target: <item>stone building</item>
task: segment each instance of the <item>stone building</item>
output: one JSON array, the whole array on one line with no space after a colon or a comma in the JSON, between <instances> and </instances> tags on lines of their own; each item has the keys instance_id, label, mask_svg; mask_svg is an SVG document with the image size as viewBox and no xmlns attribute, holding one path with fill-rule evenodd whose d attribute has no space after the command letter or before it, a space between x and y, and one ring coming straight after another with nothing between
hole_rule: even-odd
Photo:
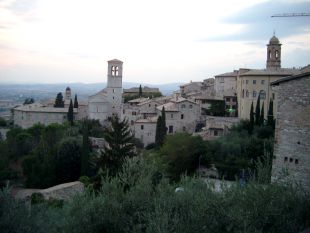
<instances>
[{"instance_id":1,"label":"stone building","mask_svg":"<svg viewBox=\"0 0 310 233\"><path fill-rule=\"evenodd\" d=\"M300 73L300 69L290 68L281 68L281 45L277 37L273 36L270 40L267 46L267 54L266 69L239 69L237 76L237 87L238 109L238 116L244 119L249 119L250 109L252 101L254 104L254 109L257 99L259 95L261 100L261 107L264 101L264 109L266 119L269 106L270 99L274 99L274 93L271 88L270 84L275 81L280 79L284 77L295 75Z\"/></svg>"},{"instance_id":2,"label":"stone building","mask_svg":"<svg viewBox=\"0 0 310 233\"><path fill-rule=\"evenodd\" d=\"M237 80L238 70L234 70L233 72L223 73L225 74L220 74L215 76L215 92L217 97L221 97L223 99L229 92L229 96L232 92L235 93L237 92Z\"/></svg>"},{"instance_id":3,"label":"stone building","mask_svg":"<svg viewBox=\"0 0 310 233\"><path fill-rule=\"evenodd\" d=\"M293 76L284 78L273 82L271 84L276 92L276 95L278 107L276 121L274 152L274 157L272 169L272 180L276 180L286 178L283 176L286 172L289 175L286 177L299 183L309 190L310 190L310 72L308 72Z\"/></svg>"},{"instance_id":4,"label":"stone building","mask_svg":"<svg viewBox=\"0 0 310 233\"><path fill-rule=\"evenodd\" d=\"M156 117L151 117L144 119L139 119L135 122L134 127L134 133L135 137L141 140L142 143L143 141L144 146L146 146L150 144L155 143L156 129L157 120L158 116L154 116Z\"/></svg>"},{"instance_id":5,"label":"stone building","mask_svg":"<svg viewBox=\"0 0 310 233\"><path fill-rule=\"evenodd\" d=\"M116 59L108 61L107 86L106 88L93 95L89 97L88 102L88 111L90 119L97 119L102 123L106 120L113 115L117 115L121 118L122 110L122 82L123 62L119 60Z\"/></svg>"}]
</instances>

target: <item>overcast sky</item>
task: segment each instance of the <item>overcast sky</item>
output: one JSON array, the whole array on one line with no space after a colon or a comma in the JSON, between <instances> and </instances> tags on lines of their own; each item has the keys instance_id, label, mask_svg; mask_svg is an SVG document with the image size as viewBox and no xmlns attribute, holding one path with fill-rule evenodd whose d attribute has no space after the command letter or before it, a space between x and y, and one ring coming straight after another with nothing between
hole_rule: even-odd
<instances>
[{"instance_id":1,"label":"overcast sky","mask_svg":"<svg viewBox=\"0 0 310 233\"><path fill-rule=\"evenodd\" d=\"M310 1L288 0L284 1L226 0L209 1L205 0L6 0L0 0L0 83L8 82L21 83L43 83L78 82L90 83L106 81L107 60L117 58L124 62L123 81L159 84L162 83L198 81L242 67L251 68L264 68L266 60L266 46L274 31L282 44L282 67L298 67L310 64L310 17L278 18L270 18L272 14L310 12Z\"/></svg>"}]
</instances>

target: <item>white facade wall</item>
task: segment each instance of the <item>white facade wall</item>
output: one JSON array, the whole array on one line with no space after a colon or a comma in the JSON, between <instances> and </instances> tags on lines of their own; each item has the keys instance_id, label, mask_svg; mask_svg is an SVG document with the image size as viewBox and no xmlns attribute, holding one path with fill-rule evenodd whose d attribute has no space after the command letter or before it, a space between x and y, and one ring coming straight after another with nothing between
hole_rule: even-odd
<instances>
[{"instance_id":1,"label":"white facade wall","mask_svg":"<svg viewBox=\"0 0 310 233\"><path fill-rule=\"evenodd\" d=\"M152 143L155 143L156 129L156 122L144 121L140 121L142 122L136 121L134 127L134 131L135 137L139 139L143 142L144 146L146 146Z\"/></svg>"},{"instance_id":2,"label":"white facade wall","mask_svg":"<svg viewBox=\"0 0 310 233\"><path fill-rule=\"evenodd\" d=\"M223 98L226 92L233 92L231 91L237 92L237 77L235 76L215 76L215 90L216 96Z\"/></svg>"}]
</instances>

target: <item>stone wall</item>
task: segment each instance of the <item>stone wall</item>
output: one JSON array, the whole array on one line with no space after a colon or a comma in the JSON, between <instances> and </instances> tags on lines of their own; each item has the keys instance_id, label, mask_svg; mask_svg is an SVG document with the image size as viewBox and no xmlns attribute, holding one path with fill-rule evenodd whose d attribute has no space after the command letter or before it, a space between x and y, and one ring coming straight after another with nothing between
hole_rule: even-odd
<instances>
[{"instance_id":1,"label":"stone wall","mask_svg":"<svg viewBox=\"0 0 310 233\"><path fill-rule=\"evenodd\" d=\"M285 173L288 174L288 178L300 183L306 188L310 189L310 77L308 73L308 76L280 83L277 87L278 109L276 124L274 152L275 159L273 161L272 180L283 179Z\"/></svg>"}]
</instances>

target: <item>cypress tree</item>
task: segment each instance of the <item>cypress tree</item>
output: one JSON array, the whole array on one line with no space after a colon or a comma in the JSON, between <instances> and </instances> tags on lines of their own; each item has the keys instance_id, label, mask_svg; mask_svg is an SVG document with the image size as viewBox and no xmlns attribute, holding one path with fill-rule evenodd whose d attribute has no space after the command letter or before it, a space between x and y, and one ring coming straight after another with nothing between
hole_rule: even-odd
<instances>
[{"instance_id":1,"label":"cypress tree","mask_svg":"<svg viewBox=\"0 0 310 233\"><path fill-rule=\"evenodd\" d=\"M78 108L78 105L77 94L75 94L74 104L74 108Z\"/></svg>"},{"instance_id":2,"label":"cypress tree","mask_svg":"<svg viewBox=\"0 0 310 233\"><path fill-rule=\"evenodd\" d=\"M59 108L64 108L64 103L63 96L61 92L59 92L56 97L54 107Z\"/></svg>"},{"instance_id":3,"label":"cypress tree","mask_svg":"<svg viewBox=\"0 0 310 233\"><path fill-rule=\"evenodd\" d=\"M162 144L164 141L164 139L167 133L166 120L165 110L164 105L161 112L162 120L161 126Z\"/></svg>"},{"instance_id":4,"label":"cypress tree","mask_svg":"<svg viewBox=\"0 0 310 233\"><path fill-rule=\"evenodd\" d=\"M262 106L261 110L260 121L260 125L264 125L264 100Z\"/></svg>"},{"instance_id":5,"label":"cypress tree","mask_svg":"<svg viewBox=\"0 0 310 233\"><path fill-rule=\"evenodd\" d=\"M252 134L254 127L254 113L253 100L251 104L250 115L250 121L249 130L249 134Z\"/></svg>"},{"instance_id":6,"label":"cypress tree","mask_svg":"<svg viewBox=\"0 0 310 233\"><path fill-rule=\"evenodd\" d=\"M255 125L260 125L260 95L259 95L257 100L255 114Z\"/></svg>"},{"instance_id":7,"label":"cypress tree","mask_svg":"<svg viewBox=\"0 0 310 233\"><path fill-rule=\"evenodd\" d=\"M72 100L71 98L69 108L68 109L67 118L71 125L72 127L73 123L73 105Z\"/></svg>"},{"instance_id":8,"label":"cypress tree","mask_svg":"<svg viewBox=\"0 0 310 233\"><path fill-rule=\"evenodd\" d=\"M142 92L142 88L140 83L139 90L139 97L141 98L143 93Z\"/></svg>"},{"instance_id":9,"label":"cypress tree","mask_svg":"<svg viewBox=\"0 0 310 233\"><path fill-rule=\"evenodd\" d=\"M155 143L155 145L158 149L162 144L161 135L161 131L162 125L161 127L162 122L162 118L160 115L157 120L156 127Z\"/></svg>"},{"instance_id":10,"label":"cypress tree","mask_svg":"<svg viewBox=\"0 0 310 233\"><path fill-rule=\"evenodd\" d=\"M274 123L273 108L273 101L274 100L270 99L269 107L268 111L267 122L268 125L274 127Z\"/></svg>"}]
</instances>

